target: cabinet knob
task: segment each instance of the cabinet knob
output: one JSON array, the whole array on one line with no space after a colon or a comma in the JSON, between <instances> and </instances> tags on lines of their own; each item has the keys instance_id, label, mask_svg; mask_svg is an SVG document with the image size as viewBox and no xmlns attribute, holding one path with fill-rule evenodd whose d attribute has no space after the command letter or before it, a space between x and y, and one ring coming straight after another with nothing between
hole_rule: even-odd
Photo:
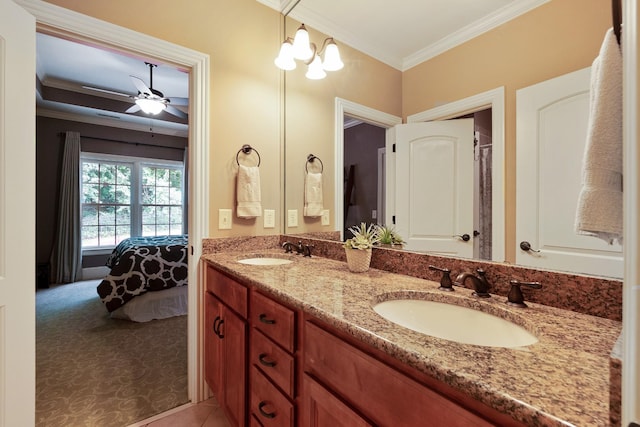
<instances>
[{"instance_id":1,"label":"cabinet knob","mask_svg":"<svg viewBox=\"0 0 640 427\"><path fill-rule=\"evenodd\" d=\"M457 237L461 239L462 241L467 242L471 239L470 235L466 233L465 234L459 235L455 235L452 237Z\"/></svg>"},{"instance_id":2,"label":"cabinet knob","mask_svg":"<svg viewBox=\"0 0 640 427\"><path fill-rule=\"evenodd\" d=\"M274 412L267 412L263 409L268 403L264 401L261 401L258 406L258 411L259 409L260 414L266 418L272 419L276 417L276 413Z\"/></svg>"}]
</instances>

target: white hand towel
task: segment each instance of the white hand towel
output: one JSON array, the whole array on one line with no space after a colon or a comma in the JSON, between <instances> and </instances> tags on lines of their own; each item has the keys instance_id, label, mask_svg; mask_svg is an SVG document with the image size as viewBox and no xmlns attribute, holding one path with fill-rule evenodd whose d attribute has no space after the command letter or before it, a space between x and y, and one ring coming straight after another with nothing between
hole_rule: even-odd
<instances>
[{"instance_id":1,"label":"white hand towel","mask_svg":"<svg viewBox=\"0 0 640 427\"><path fill-rule=\"evenodd\" d=\"M611 244L616 240L622 244L623 225L622 126L622 58L619 45L611 28L606 34L599 55L593 62L591 73L590 112L582 171L582 187L579 198L575 222L575 227L578 234L594 236L604 240Z\"/></svg>"},{"instance_id":2,"label":"white hand towel","mask_svg":"<svg viewBox=\"0 0 640 427\"><path fill-rule=\"evenodd\" d=\"M323 207L322 180L322 173L307 173L305 179L305 188L304 192L305 200L303 214L306 217L318 217L322 215Z\"/></svg>"},{"instance_id":3,"label":"white hand towel","mask_svg":"<svg viewBox=\"0 0 640 427\"><path fill-rule=\"evenodd\" d=\"M262 212L261 203L260 176L258 166L250 167L239 165L237 180L237 210L236 214L238 218L247 218L260 217Z\"/></svg>"}]
</instances>

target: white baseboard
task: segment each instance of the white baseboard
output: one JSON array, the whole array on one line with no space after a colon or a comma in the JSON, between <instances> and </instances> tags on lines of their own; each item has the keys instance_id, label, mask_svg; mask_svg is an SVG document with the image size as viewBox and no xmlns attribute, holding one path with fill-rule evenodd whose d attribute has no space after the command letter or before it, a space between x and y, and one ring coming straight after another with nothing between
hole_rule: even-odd
<instances>
[{"instance_id":1,"label":"white baseboard","mask_svg":"<svg viewBox=\"0 0 640 427\"><path fill-rule=\"evenodd\" d=\"M110 269L105 266L98 266L100 267L82 268L82 280L86 280L99 279L103 278L109 273Z\"/></svg>"}]
</instances>

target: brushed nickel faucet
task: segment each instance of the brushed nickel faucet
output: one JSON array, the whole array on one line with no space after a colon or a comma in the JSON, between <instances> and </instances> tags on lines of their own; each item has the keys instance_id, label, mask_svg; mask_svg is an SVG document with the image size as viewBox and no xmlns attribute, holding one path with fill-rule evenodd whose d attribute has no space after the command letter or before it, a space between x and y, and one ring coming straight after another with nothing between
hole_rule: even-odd
<instances>
[{"instance_id":1,"label":"brushed nickel faucet","mask_svg":"<svg viewBox=\"0 0 640 427\"><path fill-rule=\"evenodd\" d=\"M465 281L471 280L474 290L473 295L483 298L488 298L492 296L488 293L490 285L486 278L486 274L484 270L480 269L477 269L475 274L471 272L464 272L458 275L453 285L464 286Z\"/></svg>"}]
</instances>

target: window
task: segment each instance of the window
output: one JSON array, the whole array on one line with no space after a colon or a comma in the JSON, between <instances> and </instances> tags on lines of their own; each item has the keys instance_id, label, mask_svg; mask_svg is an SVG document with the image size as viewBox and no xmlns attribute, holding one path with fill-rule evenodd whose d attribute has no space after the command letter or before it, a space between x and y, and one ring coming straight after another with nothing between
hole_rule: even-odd
<instances>
[{"instance_id":1,"label":"window","mask_svg":"<svg viewBox=\"0 0 640 427\"><path fill-rule=\"evenodd\" d=\"M183 235L183 167L181 162L161 161L154 161L147 159L132 159L124 157L85 153L82 158L81 207L82 248L112 248L124 239L132 236Z\"/></svg>"}]
</instances>

